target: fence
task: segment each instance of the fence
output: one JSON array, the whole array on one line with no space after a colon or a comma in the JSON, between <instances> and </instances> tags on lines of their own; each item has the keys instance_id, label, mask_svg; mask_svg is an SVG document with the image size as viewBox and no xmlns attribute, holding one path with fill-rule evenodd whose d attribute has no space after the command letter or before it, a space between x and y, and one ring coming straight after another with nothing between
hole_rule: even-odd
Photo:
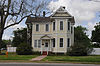
<instances>
[{"instance_id":1,"label":"fence","mask_svg":"<svg viewBox=\"0 0 100 66\"><path fill-rule=\"evenodd\" d=\"M93 50L91 54L92 55L100 55L100 48L93 48Z\"/></svg>"},{"instance_id":2,"label":"fence","mask_svg":"<svg viewBox=\"0 0 100 66\"><path fill-rule=\"evenodd\" d=\"M7 52L16 52L16 47L7 47Z\"/></svg>"}]
</instances>

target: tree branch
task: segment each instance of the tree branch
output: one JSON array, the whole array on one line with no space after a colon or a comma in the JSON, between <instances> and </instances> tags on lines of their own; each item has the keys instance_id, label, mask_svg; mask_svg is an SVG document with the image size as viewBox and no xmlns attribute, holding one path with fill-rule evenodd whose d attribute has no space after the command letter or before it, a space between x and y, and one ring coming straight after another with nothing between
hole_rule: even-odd
<instances>
[{"instance_id":1,"label":"tree branch","mask_svg":"<svg viewBox=\"0 0 100 66\"><path fill-rule=\"evenodd\" d=\"M21 18L21 20L15 23L9 25L4 28L4 30L8 28L17 24L21 23L21 22L23 19L32 15L33 15L35 14L32 14L25 16Z\"/></svg>"}]
</instances>

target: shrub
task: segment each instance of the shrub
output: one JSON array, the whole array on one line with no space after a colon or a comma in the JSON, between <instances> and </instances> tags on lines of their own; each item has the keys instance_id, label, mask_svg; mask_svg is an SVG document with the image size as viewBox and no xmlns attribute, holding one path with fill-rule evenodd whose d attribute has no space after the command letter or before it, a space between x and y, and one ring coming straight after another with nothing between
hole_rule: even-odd
<instances>
[{"instance_id":1,"label":"shrub","mask_svg":"<svg viewBox=\"0 0 100 66\"><path fill-rule=\"evenodd\" d=\"M90 46L88 46L83 43L77 43L79 42L76 43L72 46L70 48L68 52L68 55L73 56L84 56L89 55L92 51L92 47Z\"/></svg>"},{"instance_id":2,"label":"shrub","mask_svg":"<svg viewBox=\"0 0 100 66\"><path fill-rule=\"evenodd\" d=\"M37 51L34 51L33 54L36 55L41 55L41 52Z\"/></svg>"},{"instance_id":3,"label":"shrub","mask_svg":"<svg viewBox=\"0 0 100 66\"><path fill-rule=\"evenodd\" d=\"M18 55L31 55L32 53L32 47L29 45L25 43L22 43L17 47L16 52Z\"/></svg>"}]
</instances>

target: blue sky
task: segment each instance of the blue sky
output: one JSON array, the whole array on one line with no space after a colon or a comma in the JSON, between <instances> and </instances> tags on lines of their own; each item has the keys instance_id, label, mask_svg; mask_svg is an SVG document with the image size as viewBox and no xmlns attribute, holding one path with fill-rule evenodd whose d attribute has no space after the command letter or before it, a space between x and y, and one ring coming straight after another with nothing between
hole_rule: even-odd
<instances>
[{"instance_id":1,"label":"blue sky","mask_svg":"<svg viewBox=\"0 0 100 66\"><path fill-rule=\"evenodd\" d=\"M95 28L93 28L96 23L100 22L100 16L99 18L100 12L100 2L97 2L85 0L48 0L49 3L47 7L50 9L51 12L53 10L54 11L60 7L61 6L65 6L67 11L72 15L75 17L75 23L76 21L75 26L82 25L82 26L87 28L88 29L87 34L87 36L88 34L90 39L91 35L91 31ZM6 30L5 31L4 36L3 34L3 39L11 39L9 38L13 37L13 30L16 30L18 28L26 27L25 23L25 19L23 22L18 25L11 27ZM99 1L100 1L100 0L97 0Z\"/></svg>"}]
</instances>

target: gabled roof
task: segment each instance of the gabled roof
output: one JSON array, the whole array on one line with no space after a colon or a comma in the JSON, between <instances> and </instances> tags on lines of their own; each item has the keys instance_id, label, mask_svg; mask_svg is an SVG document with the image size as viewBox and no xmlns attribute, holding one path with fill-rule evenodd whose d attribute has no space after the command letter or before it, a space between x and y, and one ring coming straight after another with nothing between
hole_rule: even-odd
<instances>
[{"instance_id":1,"label":"gabled roof","mask_svg":"<svg viewBox=\"0 0 100 66\"><path fill-rule=\"evenodd\" d=\"M50 22L54 21L55 16L56 17L60 17L58 18L62 17L66 17L64 18L68 17L70 21L70 22L75 23L74 18L65 8L66 7L61 6L60 8L55 11L57 12L55 12L49 17L28 17L26 21L26 25L27 23L38 22ZM53 18L52 19L52 17L53 17Z\"/></svg>"},{"instance_id":2,"label":"gabled roof","mask_svg":"<svg viewBox=\"0 0 100 66\"><path fill-rule=\"evenodd\" d=\"M54 12L51 16L52 17L56 17L56 14L64 14L66 15L61 17L72 17L72 15L66 10L64 6L62 6ZM58 17L58 16L57 15L57 17Z\"/></svg>"},{"instance_id":3,"label":"gabled roof","mask_svg":"<svg viewBox=\"0 0 100 66\"><path fill-rule=\"evenodd\" d=\"M26 23L35 22L51 22L55 19L48 17L28 17L26 21Z\"/></svg>"},{"instance_id":4,"label":"gabled roof","mask_svg":"<svg viewBox=\"0 0 100 66\"><path fill-rule=\"evenodd\" d=\"M43 36L39 39L53 39L53 37L49 36L47 34Z\"/></svg>"}]
</instances>

